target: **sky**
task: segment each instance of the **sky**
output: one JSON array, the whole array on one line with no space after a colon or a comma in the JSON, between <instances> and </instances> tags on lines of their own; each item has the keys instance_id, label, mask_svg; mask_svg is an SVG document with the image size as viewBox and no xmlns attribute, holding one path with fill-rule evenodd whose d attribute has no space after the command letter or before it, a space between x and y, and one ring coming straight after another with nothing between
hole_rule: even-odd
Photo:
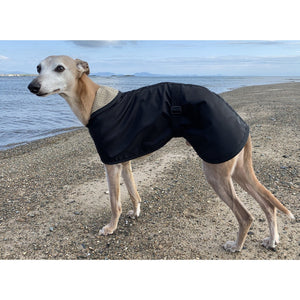
<instances>
[{"instance_id":1,"label":"sky","mask_svg":"<svg viewBox=\"0 0 300 300\"><path fill-rule=\"evenodd\" d=\"M74 40L0 40L0 73L12 73L17 72L35 74L37 64L46 57L52 55L68 55L74 58L79 58L88 62L92 73L103 72L109 72L117 74L132 74L140 72L147 72L156 74L179 75L189 75L212 76L216 75L235 76L300 76L300 41L276 40L138 40L134 41L126 40Z\"/></svg>"}]
</instances>

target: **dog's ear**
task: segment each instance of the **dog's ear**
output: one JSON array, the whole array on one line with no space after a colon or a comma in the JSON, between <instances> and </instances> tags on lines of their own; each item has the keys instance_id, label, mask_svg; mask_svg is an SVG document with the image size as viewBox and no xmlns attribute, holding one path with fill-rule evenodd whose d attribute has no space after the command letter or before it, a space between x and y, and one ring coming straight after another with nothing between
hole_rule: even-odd
<instances>
[{"instance_id":1,"label":"dog's ear","mask_svg":"<svg viewBox=\"0 0 300 300\"><path fill-rule=\"evenodd\" d=\"M88 63L79 59L74 60L76 61L76 66L79 72L80 72L80 76L84 73L89 76L90 70Z\"/></svg>"}]
</instances>

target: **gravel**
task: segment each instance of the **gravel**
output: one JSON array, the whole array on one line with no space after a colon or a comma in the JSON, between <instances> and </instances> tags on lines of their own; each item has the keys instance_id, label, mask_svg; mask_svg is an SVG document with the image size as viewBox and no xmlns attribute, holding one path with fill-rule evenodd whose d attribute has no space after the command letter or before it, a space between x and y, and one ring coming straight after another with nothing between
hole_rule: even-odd
<instances>
[{"instance_id":1,"label":"gravel","mask_svg":"<svg viewBox=\"0 0 300 300\"><path fill-rule=\"evenodd\" d=\"M151 155L134 161L133 168L137 184L142 199L141 216L137 221L126 218L126 211L132 208L123 183L121 187L123 210L118 229L113 235L104 237L98 235L98 230L110 220L110 209L104 170L88 132L85 128L35 142L9 150L0 152L0 259L115 259L294 259L299 259L300 252L299 207L299 149L300 83L295 83L247 87L224 93L223 96L250 125L252 138L254 167L261 182L292 211L296 218L296 222L292 222L278 212L278 222L281 241L276 252L266 250L259 244L268 234L268 226L264 215L255 201L238 187L236 192L255 218L242 253L226 253L222 246L226 241L235 239L238 226L233 214L224 203L220 201L205 180L201 168L201 162L192 149L186 146L182 139L174 139L163 148Z\"/></svg>"}]
</instances>

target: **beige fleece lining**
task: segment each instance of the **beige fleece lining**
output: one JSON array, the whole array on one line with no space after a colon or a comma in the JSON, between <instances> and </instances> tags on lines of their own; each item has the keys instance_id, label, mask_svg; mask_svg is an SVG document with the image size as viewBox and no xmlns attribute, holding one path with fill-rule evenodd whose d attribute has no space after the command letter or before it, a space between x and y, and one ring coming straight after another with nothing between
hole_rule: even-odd
<instances>
[{"instance_id":1,"label":"beige fleece lining","mask_svg":"<svg viewBox=\"0 0 300 300\"><path fill-rule=\"evenodd\" d=\"M113 88L106 86L100 86L96 94L96 96L93 104L91 113L95 112L96 111L106 105L114 99L117 95L119 91Z\"/></svg>"}]
</instances>

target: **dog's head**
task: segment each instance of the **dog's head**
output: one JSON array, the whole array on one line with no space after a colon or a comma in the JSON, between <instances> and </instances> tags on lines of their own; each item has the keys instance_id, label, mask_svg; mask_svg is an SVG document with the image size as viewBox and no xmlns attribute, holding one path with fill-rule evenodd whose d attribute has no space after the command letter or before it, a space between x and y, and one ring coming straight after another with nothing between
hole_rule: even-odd
<instances>
[{"instance_id":1,"label":"dog's head","mask_svg":"<svg viewBox=\"0 0 300 300\"><path fill-rule=\"evenodd\" d=\"M89 68L88 63L78 59L73 59L67 56L49 56L40 63L37 67L37 72L40 74L27 86L30 91L38 96L47 96L53 94L66 94L72 90L76 84L77 80L84 74L88 75L90 71Z\"/></svg>"}]
</instances>

